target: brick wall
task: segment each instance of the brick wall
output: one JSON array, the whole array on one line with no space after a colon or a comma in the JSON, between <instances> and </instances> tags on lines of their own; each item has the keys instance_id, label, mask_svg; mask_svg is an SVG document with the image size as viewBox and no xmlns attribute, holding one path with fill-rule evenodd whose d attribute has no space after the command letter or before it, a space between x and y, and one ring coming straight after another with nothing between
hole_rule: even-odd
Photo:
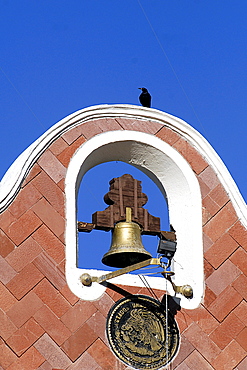
<instances>
[{"instance_id":1,"label":"brick wall","mask_svg":"<svg viewBox=\"0 0 247 370\"><path fill-rule=\"evenodd\" d=\"M47 370L57 369L68 370L119 370L129 368L114 357L108 346L105 333L105 321L110 307L124 295L110 284L101 300L91 302L80 300L70 291L66 283L64 271L65 260L64 249L64 181L67 167L70 159L77 148L88 139L101 132L116 130L132 130L145 132L155 135L168 143L181 153L191 166L200 182L203 201L204 262L205 276L205 295L203 303L195 310L180 309L176 316L181 336L181 345L178 355L170 367L177 370L198 369L234 369L243 370L247 368L247 252L247 232L241 224L227 194L213 170L195 149L182 137L166 126L146 120L114 118L90 120L66 132L50 145L33 166L22 185L18 194L12 203L0 216L0 295L1 299L0 320L0 369L15 370L30 370L34 369ZM124 287L126 292L150 295L145 289ZM165 292L156 291L161 300Z\"/></svg>"}]
</instances>

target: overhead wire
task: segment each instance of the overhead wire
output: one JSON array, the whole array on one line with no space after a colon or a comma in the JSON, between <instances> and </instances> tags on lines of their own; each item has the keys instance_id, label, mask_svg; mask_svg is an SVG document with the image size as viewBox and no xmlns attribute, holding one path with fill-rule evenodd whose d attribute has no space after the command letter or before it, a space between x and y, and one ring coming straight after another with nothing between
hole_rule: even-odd
<instances>
[{"instance_id":1,"label":"overhead wire","mask_svg":"<svg viewBox=\"0 0 247 370\"><path fill-rule=\"evenodd\" d=\"M14 89L19 96L30 111L37 121L42 127L43 128L45 128L43 124L39 119L37 116L26 101L22 95L10 79L1 66L0 65L0 69L3 74L8 81Z\"/></svg>"},{"instance_id":2,"label":"overhead wire","mask_svg":"<svg viewBox=\"0 0 247 370\"><path fill-rule=\"evenodd\" d=\"M138 3L144 15L146 20L152 31L154 36L164 55L168 64L172 71L184 95L196 118L201 127L205 134L206 134L206 131L199 117L196 112L196 111L187 94L177 74L162 44L152 24L140 1L141 0L137 0Z\"/></svg>"}]
</instances>

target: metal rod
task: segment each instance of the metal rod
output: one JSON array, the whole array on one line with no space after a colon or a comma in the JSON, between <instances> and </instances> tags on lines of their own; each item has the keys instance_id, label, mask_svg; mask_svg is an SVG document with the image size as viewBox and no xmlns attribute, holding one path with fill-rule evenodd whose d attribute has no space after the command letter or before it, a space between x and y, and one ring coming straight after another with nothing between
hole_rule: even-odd
<instances>
[{"instance_id":1,"label":"metal rod","mask_svg":"<svg viewBox=\"0 0 247 370\"><path fill-rule=\"evenodd\" d=\"M127 273L131 272L150 265L157 265L162 266L161 259L162 258L152 258L132 265L106 274L99 277L92 277L92 282L96 282L101 283L105 281L124 274Z\"/></svg>"}]
</instances>

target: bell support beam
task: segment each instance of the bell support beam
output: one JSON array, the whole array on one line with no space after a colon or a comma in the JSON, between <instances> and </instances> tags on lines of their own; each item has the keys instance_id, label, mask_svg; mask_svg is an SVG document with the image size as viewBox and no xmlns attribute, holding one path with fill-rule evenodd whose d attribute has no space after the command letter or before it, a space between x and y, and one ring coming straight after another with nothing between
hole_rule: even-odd
<instances>
[{"instance_id":1,"label":"bell support beam","mask_svg":"<svg viewBox=\"0 0 247 370\"><path fill-rule=\"evenodd\" d=\"M163 263L161 262L161 258L151 258L146 260L117 270L104 275L102 275L98 277L92 277L88 274L82 274L80 278L80 279L83 285L89 285L93 282L101 283L121 275L146 267L150 265L157 265L163 267ZM166 273L173 275L174 273L170 271L163 271Z\"/></svg>"}]
</instances>

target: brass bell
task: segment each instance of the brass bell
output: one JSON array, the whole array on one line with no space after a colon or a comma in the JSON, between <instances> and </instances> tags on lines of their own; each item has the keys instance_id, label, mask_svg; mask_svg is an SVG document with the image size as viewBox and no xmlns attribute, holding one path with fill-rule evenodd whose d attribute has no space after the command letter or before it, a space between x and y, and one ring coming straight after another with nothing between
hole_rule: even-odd
<instances>
[{"instance_id":1,"label":"brass bell","mask_svg":"<svg viewBox=\"0 0 247 370\"><path fill-rule=\"evenodd\" d=\"M141 240L141 230L140 226L136 223L131 221L131 208L126 206L126 221L120 222L116 224L113 230L111 247L109 251L105 253L102 259L102 263L108 266L121 268L126 267L139 262L152 258L151 254L145 250Z\"/></svg>"}]
</instances>

